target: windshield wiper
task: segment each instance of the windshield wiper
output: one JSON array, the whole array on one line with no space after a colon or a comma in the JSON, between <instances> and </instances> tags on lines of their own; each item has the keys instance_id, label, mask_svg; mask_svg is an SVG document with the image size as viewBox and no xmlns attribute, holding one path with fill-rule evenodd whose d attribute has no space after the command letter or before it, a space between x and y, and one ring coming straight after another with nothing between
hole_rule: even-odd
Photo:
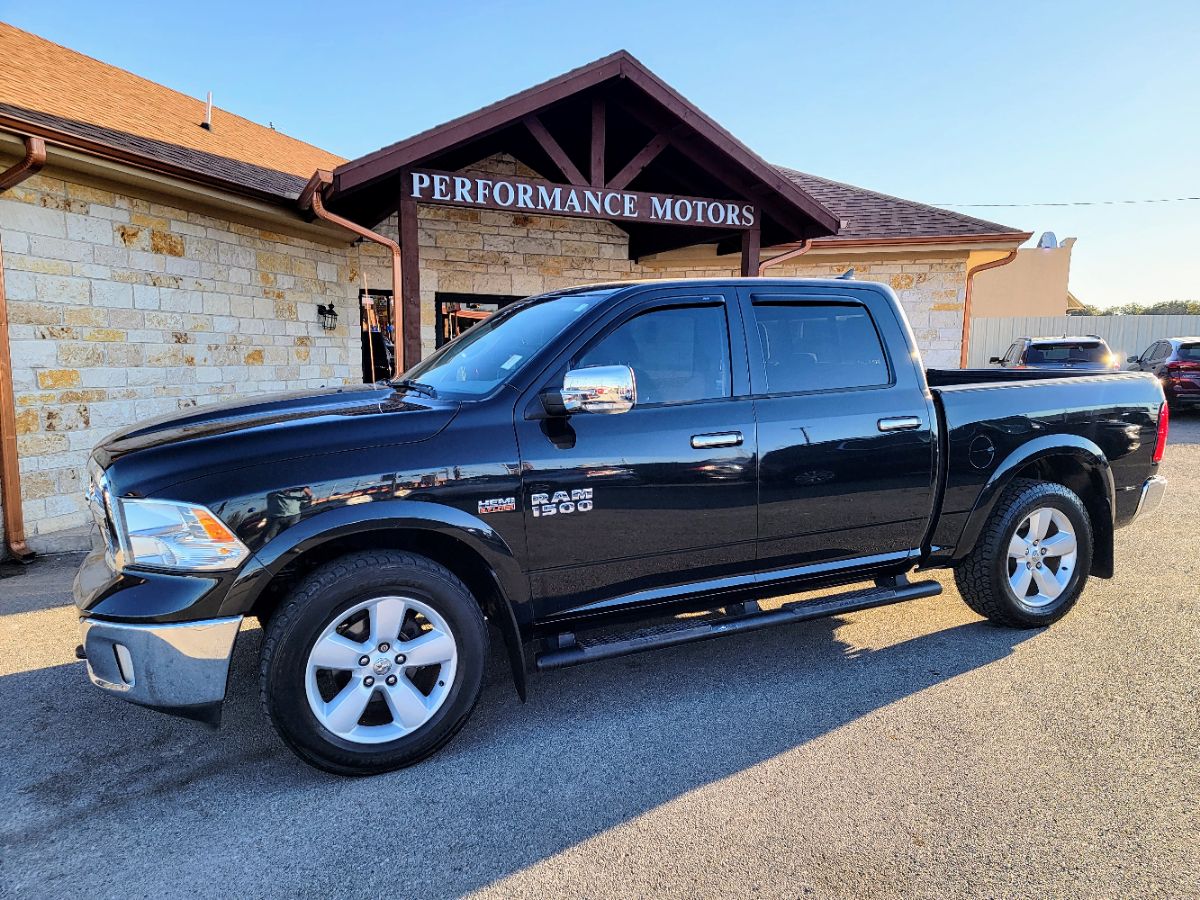
<instances>
[{"instance_id":1,"label":"windshield wiper","mask_svg":"<svg viewBox=\"0 0 1200 900\"><path fill-rule=\"evenodd\" d=\"M410 379L404 378L389 380L389 386L403 388L436 399L438 395L436 390L433 386Z\"/></svg>"}]
</instances>

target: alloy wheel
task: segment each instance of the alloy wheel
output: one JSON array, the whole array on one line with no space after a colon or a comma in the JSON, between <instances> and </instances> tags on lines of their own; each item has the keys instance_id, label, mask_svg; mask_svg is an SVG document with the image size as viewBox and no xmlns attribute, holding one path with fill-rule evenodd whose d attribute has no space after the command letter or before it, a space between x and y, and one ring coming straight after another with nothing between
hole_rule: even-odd
<instances>
[{"instance_id":1,"label":"alloy wheel","mask_svg":"<svg viewBox=\"0 0 1200 900\"><path fill-rule=\"evenodd\" d=\"M1066 514L1057 508L1041 507L1029 513L1021 522L1010 539L1008 550L1008 586L1019 603L1028 609L1040 610L1054 603L1064 591L1075 572L1078 548L1075 530Z\"/></svg>"},{"instance_id":2,"label":"alloy wheel","mask_svg":"<svg viewBox=\"0 0 1200 900\"><path fill-rule=\"evenodd\" d=\"M306 694L311 711L323 727L344 740L366 744L386 743L408 735L425 725L443 705L453 685L458 655L457 642L446 620L428 604L413 597L385 596L366 600L337 615L325 626L310 650L306 670Z\"/></svg>"}]
</instances>

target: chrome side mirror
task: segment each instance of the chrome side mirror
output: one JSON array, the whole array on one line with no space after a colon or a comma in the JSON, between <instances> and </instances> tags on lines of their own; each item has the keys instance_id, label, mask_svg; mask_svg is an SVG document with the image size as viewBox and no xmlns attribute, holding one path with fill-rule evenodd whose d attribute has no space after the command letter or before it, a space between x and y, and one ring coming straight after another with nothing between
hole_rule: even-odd
<instances>
[{"instance_id":1,"label":"chrome side mirror","mask_svg":"<svg viewBox=\"0 0 1200 900\"><path fill-rule=\"evenodd\" d=\"M565 376L561 396L564 411L568 414L581 412L611 414L627 413L636 403L636 383L633 370L627 365L612 365L591 367L569 371Z\"/></svg>"}]
</instances>

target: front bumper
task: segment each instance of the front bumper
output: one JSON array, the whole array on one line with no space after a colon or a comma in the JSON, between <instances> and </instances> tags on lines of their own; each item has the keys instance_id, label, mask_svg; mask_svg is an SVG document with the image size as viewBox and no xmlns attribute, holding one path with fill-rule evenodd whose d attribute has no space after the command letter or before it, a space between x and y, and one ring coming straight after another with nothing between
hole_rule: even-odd
<instances>
[{"instance_id":1,"label":"front bumper","mask_svg":"<svg viewBox=\"0 0 1200 900\"><path fill-rule=\"evenodd\" d=\"M1144 483L1138 505L1134 515L1135 519L1142 515L1149 515L1155 512L1162 500L1168 484L1167 479L1162 476L1155 475L1147 479Z\"/></svg>"},{"instance_id":2,"label":"front bumper","mask_svg":"<svg viewBox=\"0 0 1200 900\"><path fill-rule=\"evenodd\" d=\"M132 624L112 622L85 617L80 620L83 653L87 661L88 675L93 684L128 701L215 725L219 723L221 706L225 695L232 648L242 620L241 615L179 624Z\"/></svg>"}]
</instances>

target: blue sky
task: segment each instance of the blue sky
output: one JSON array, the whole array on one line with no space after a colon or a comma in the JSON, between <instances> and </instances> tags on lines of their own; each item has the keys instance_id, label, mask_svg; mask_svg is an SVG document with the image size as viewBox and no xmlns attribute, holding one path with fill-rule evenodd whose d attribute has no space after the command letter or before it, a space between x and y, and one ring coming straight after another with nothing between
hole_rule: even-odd
<instances>
[{"instance_id":1,"label":"blue sky","mask_svg":"<svg viewBox=\"0 0 1200 900\"><path fill-rule=\"evenodd\" d=\"M1200 4L1193 2L824 3L752 4L693 2L323 3L97 4L93 2L0 2L0 19L198 97L212 89L216 104L348 157L359 155L624 47L768 160L926 203L1026 203L1200 196ZM983 208L963 211L1027 230L1077 237L1071 287L1086 303L1200 299L1200 201L1116 206Z\"/></svg>"}]
</instances>

